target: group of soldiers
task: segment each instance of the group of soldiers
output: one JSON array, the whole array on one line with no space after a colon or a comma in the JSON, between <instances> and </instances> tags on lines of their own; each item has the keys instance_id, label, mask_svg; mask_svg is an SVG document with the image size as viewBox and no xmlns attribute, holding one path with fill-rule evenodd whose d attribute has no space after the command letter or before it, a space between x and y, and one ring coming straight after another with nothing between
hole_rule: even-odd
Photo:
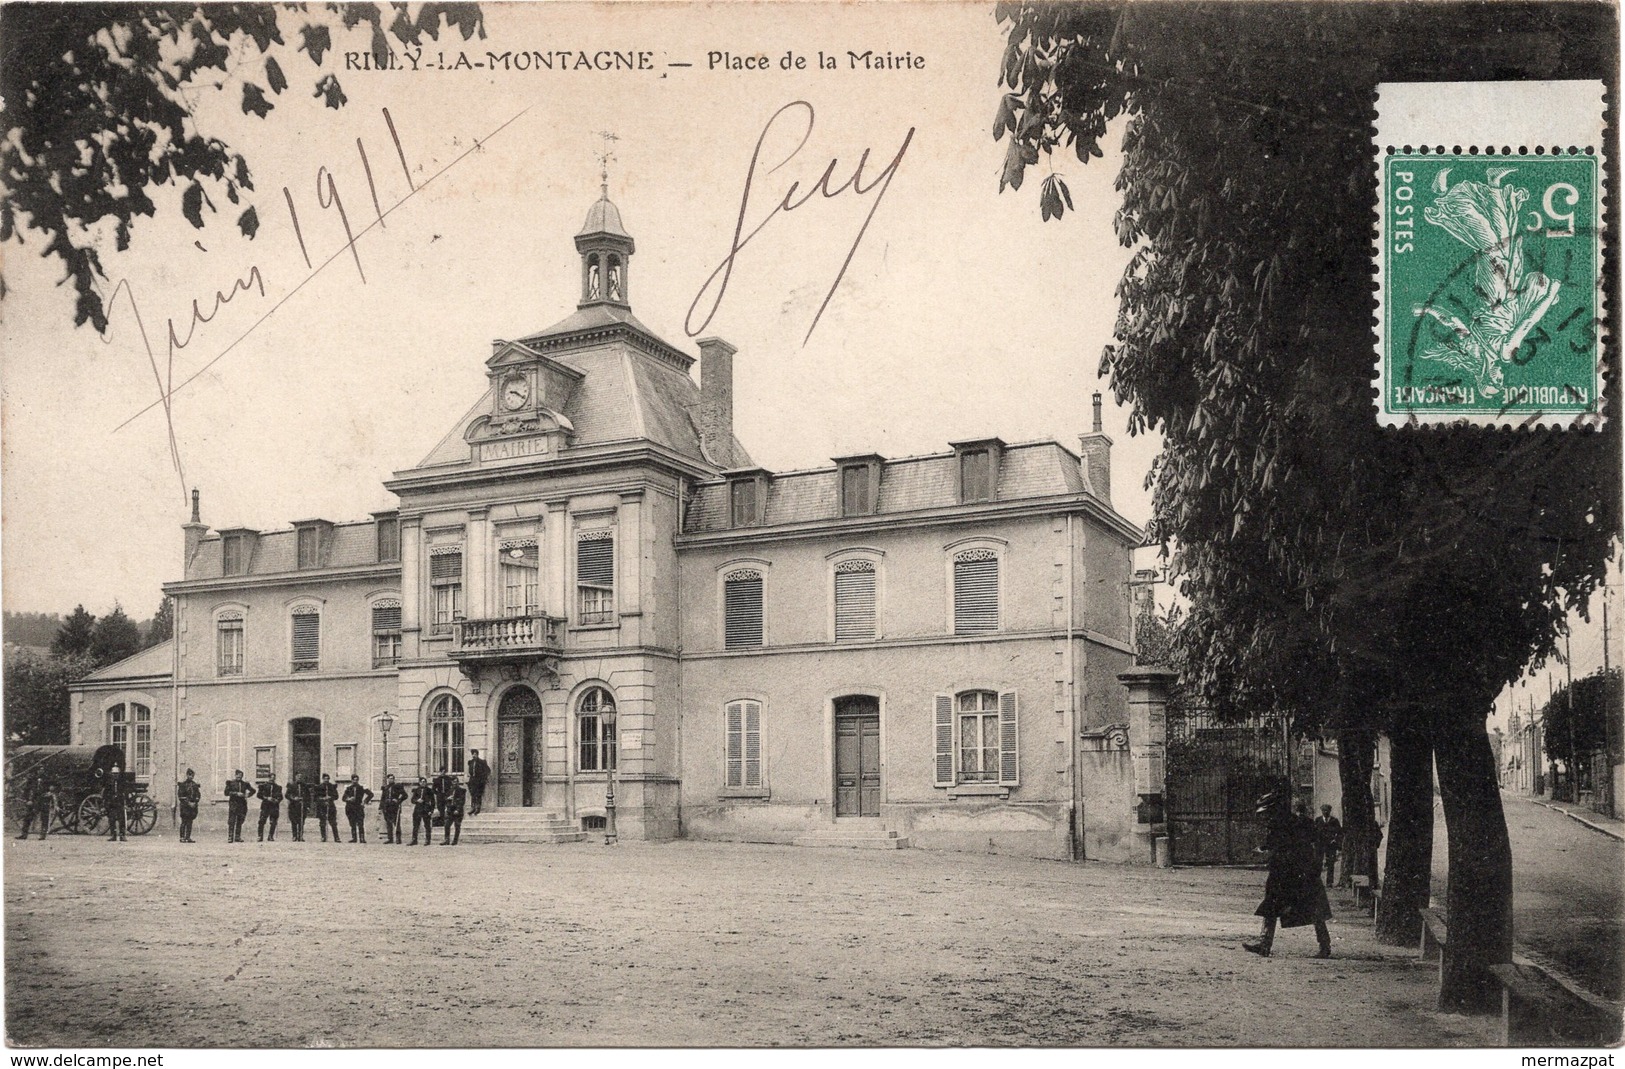
<instances>
[{"instance_id":1,"label":"group of soldiers","mask_svg":"<svg viewBox=\"0 0 1625 1069\"><path fill-rule=\"evenodd\" d=\"M248 783L239 769L225 787L228 804L228 842L242 842L251 797L259 800L258 841L274 841L284 802L293 841L304 842L307 817L314 816L323 842L340 842L338 807L342 803L352 843L366 844L366 807L377 799L384 824L384 843L403 844L402 810L409 802L412 808L413 836L409 845L418 845L420 828L424 846L432 843L435 823L443 827L442 845L458 845L470 794L457 774L441 774L432 781L422 776L410 789L389 773L377 794L353 775L341 791L330 775L322 773L320 783L306 783L301 773L285 789L272 775L256 783ZM199 808L201 791L190 768L178 789L181 842L195 842L191 831Z\"/></svg>"},{"instance_id":2,"label":"group of soldiers","mask_svg":"<svg viewBox=\"0 0 1625 1069\"><path fill-rule=\"evenodd\" d=\"M54 814L63 808L56 783L41 772L30 776L24 784L18 796L21 800L23 818L18 839L26 840L33 828L37 826L40 840L46 839ZM126 842L127 826L126 794L121 774L117 772L110 774L98 767L95 772L109 829L108 841Z\"/></svg>"}]
</instances>

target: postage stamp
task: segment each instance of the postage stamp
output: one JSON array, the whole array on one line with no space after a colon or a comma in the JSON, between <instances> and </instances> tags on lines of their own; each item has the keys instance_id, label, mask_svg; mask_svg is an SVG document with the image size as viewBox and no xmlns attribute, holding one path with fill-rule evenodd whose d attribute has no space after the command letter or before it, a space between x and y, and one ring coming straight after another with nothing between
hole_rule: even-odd
<instances>
[{"instance_id":1,"label":"postage stamp","mask_svg":"<svg viewBox=\"0 0 1625 1069\"><path fill-rule=\"evenodd\" d=\"M1451 134L1447 143L1437 143L1445 131L1422 123L1408 130L1390 115L1388 129L1379 128L1379 417L1385 425L1469 423L1486 426L1581 426L1601 420L1603 374L1601 262L1602 246L1600 137L1559 113L1550 134L1518 128L1516 144L1474 136L1487 133L1483 119L1468 120L1477 128ZM1506 96L1506 84L1453 84L1454 96ZM1582 90L1569 95L1600 110L1600 99ZM1581 87L1586 83L1524 83Z\"/></svg>"}]
</instances>

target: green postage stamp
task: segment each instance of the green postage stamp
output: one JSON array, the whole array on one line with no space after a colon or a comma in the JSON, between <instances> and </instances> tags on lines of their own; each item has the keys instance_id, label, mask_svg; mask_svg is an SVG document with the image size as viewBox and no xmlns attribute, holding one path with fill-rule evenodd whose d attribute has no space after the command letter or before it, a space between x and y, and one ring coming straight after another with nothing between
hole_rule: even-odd
<instances>
[{"instance_id":1,"label":"green postage stamp","mask_svg":"<svg viewBox=\"0 0 1625 1069\"><path fill-rule=\"evenodd\" d=\"M1378 413L1384 425L1583 426L1601 421L1603 377L1601 83L1529 83L1430 83L1419 96L1412 85L1385 85L1379 89ZM1417 110L1442 106L1464 122L1445 137L1446 126Z\"/></svg>"}]
</instances>

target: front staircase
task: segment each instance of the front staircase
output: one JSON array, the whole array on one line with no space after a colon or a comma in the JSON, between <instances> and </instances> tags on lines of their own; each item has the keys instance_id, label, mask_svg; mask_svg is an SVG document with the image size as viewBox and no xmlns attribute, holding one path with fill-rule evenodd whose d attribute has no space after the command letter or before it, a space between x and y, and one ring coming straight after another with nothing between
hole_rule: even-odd
<instances>
[{"instance_id":1,"label":"front staircase","mask_svg":"<svg viewBox=\"0 0 1625 1069\"><path fill-rule=\"evenodd\" d=\"M799 836L792 841L795 846L833 848L896 850L909 848L910 839L895 831L857 826L842 827L838 825L833 829Z\"/></svg>"},{"instance_id":2,"label":"front staircase","mask_svg":"<svg viewBox=\"0 0 1625 1069\"><path fill-rule=\"evenodd\" d=\"M537 808L502 808L482 811L481 815L465 817L461 833L462 841L473 843L520 842L529 843L566 843L583 841L587 835L577 825L557 813Z\"/></svg>"}]
</instances>

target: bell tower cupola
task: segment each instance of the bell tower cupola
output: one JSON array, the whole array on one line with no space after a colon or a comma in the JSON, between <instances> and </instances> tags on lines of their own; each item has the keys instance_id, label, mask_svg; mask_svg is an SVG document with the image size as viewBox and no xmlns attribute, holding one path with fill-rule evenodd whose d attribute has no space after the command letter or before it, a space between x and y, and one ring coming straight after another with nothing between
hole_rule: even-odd
<instances>
[{"instance_id":1,"label":"bell tower cupola","mask_svg":"<svg viewBox=\"0 0 1625 1069\"><path fill-rule=\"evenodd\" d=\"M614 158L608 149L615 136L605 132L605 149L598 154L601 165L601 196L591 207L581 230L575 237L575 245L582 259L582 295L578 307L606 304L629 308L628 262L635 249L634 241L624 228L618 208L608 198L608 164Z\"/></svg>"}]
</instances>

